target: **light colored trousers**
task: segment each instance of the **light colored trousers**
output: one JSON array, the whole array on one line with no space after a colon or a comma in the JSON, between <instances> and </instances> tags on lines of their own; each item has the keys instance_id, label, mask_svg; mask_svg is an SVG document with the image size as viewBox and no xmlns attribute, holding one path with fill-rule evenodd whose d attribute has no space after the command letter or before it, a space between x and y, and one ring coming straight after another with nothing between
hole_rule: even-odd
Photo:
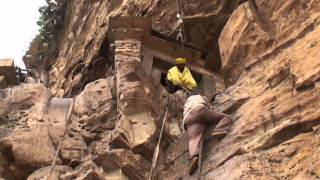
<instances>
[{"instance_id":1,"label":"light colored trousers","mask_svg":"<svg viewBox=\"0 0 320 180\"><path fill-rule=\"evenodd\" d=\"M196 109L190 112L190 113L186 119L185 125L186 127L189 138L189 153L191 158L196 155L199 155L199 153L203 139L203 135L207 127L211 125L217 124L217 125L214 131L224 131L228 132L232 124L232 121L226 114L218 112L208 108L202 108L200 109Z\"/></svg>"}]
</instances>

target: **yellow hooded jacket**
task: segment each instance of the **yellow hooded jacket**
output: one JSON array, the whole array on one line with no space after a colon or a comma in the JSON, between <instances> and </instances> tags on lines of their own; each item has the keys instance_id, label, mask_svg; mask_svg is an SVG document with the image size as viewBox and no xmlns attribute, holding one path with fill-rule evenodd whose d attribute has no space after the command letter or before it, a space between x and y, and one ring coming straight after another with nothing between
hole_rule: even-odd
<instances>
[{"instance_id":1,"label":"yellow hooded jacket","mask_svg":"<svg viewBox=\"0 0 320 180\"><path fill-rule=\"evenodd\" d=\"M167 76L167 80L168 80L174 84L176 86L185 87L189 89L190 90L192 90L197 87L197 84L192 75L190 71L187 67L184 67L182 74L176 66L174 66L168 71Z\"/></svg>"}]
</instances>

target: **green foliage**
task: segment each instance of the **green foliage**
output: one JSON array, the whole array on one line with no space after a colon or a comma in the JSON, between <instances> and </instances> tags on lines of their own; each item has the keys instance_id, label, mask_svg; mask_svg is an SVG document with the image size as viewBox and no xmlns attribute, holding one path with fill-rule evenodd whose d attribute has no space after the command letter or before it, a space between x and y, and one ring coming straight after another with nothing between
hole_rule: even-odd
<instances>
[{"instance_id":1,"label":"green foliage","mask_svg":"<svg viewBox=\"0 0 320 180\"><path fill-rule=\"evenodd\" d=\"M33 40L30 44L29 49L26 53L23 59L26 64L27 68L36 68L40 66L47 66L48 62L56 58L58 54L57 47L57 43L58 33L62 25L65 6L65 0L46 0L46 5L39 8L39 11L41 15L37 23L39 27L39 33Z\"/></svg>"}]
</instances>

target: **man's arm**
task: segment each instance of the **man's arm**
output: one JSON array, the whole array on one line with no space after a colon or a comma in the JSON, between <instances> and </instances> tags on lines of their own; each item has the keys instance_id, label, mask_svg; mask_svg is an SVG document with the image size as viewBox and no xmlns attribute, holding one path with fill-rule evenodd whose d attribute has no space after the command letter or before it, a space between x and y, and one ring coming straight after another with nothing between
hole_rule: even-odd
<instances>
[{"instance_id":1,"label":"man's arm","mask_svg":"<svg viewBox=\"0 0 320 180\"><path fill-rule=\"evenodd\" d=\"M175 93L178 89L178 87L176 86L170 81L166 78L166 88L169 93Z\"/></svg>"},{"instance_id":2,"label":"man's arm","mask_svg":"<svg viewBox=\"0 0 320 180\"><path fill-rule=\"evenodd\" d=\"M189 69L190 68L185 67L186 69L184 75L185 83L183 85L187 88L192 91L194 89L197 87L197 84L192 75Z\"/></svg>"}]
</instances>

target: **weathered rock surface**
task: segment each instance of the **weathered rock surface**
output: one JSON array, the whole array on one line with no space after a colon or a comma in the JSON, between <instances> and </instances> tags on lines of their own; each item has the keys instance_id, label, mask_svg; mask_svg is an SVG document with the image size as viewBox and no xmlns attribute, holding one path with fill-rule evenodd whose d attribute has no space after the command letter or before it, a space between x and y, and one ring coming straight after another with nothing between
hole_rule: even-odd
<instances>
[{"instance_id":1,"label":"weathered rock surface","mask_svg":"<svg viewBox=\"0 0 320 180\"><path fill-rule=\"evenodd\" d=\"M315 29L319 23L318 21L319 13L319 2L315 0L311 1L297 2L299 1L286 1L282 2L278 1L269 1L258 0L254 1L250 1L241 5L233 14L224 28L219 39L219 45L221 54L222 66L222 71L224 72L227 84L234 83L242 72L248 69L256 63L262 60L272 58L272 56L289 47L307 34ZM318 68L303 75L300 74L301 78L317 78ZM308 49L306 45L305 48L296 53L310 58L315 57L306 51ZM314 47L318 43L310 42L310 46ZM306 63L306 68L311 68ZM289 59L292 57L286 57Z\"/></svg>"},{"instance_id":2,"label":"weathered rock surface","mask_svg":"<svg viewBox=\"0 0 320 180\"><path fill-rule=\"evenodd\" d=\"M202 175L203 179L318 179L318 154L319 132L317 127L320 123L319 82L319 62L318 55L320 47L318 43L320 28L318 24L320 1L306 1L302 2L292 1L269 1L257 0L254 5L251 0L239 6L229 19L220 36L219 43L222 60L222 70L225 75L226 83L230 86L224 93L217 96L215 106L219 110L231 114L234 120L234 124L229 135L219 142L212 140L208 140L205 149L204 161ZM171 178L166 176L162 179L177 179L185 176L187 169L186 151L183 147L178 154L174 151L167 156L176 156L164 166L171 168L160 174L171 174ZM182 171L174 173L178 168ZM172 148L179 146L174 144Z\"/></svg>"},{"instance_id":3,"label":"weathered rock surface","mask_svg":"<svg viewBox=\"0 0 320 180\"><path fill-rule=\"evenodd\" d=\"M36 84L25 84L16 87L0 90L0 178L11 179L46 179L51 168L51 164L62 136L66 132L52 177L65 180L74 179L82 180L103 179L148 179L152 155L157 142L168 95L159 82L151 82L141 67L141 43L133 39L114 41L114 53L107 38L109 17L130 15L153 17L153 28L164 35L174 37L178 26L175 4L171 1L82 1L69 0L64 28L59 47L59 57L50 71L50 92L58 97L53 98L48 89ZM185 14L185 25L188 44L204 51L208 59L217 58L214 54L221 52L222 73L228 88L216 97L215 108L231 115L234 121L231 131L221 142L207 137L205 141L202 175L204 179L319 179L320 111L320 65L319 56L320 22L320 1L316 0L299 1L289 0L222 1L188 0L183 3ZM169 113L160 150L160 155L154 179L194 179L186 175L189 161L188 157L187 136L182 130L182 110L185 97L181 91L170 96ZM73 98L74 104L70 120L66 122L66 114ZM68 99L60 96L73 97Z\"/></svg>"},{"instance_id":4,"label":"weathered rock surface","mask_svg":"<svg viewBox=\"0 0 320 180\"><path fill-rule=\"evenodd\" d=\"M47 101L49 98L49 91L40 85L25 85L10 89L1 90L2 97L0 101L0 113L1 121L0 125L2 130L1 133L0 147L2 155L7 162L4 168L7 169L4 173L5 176L12 177L19 179L26 176L27 174L40 167L51 163L55 149L49 134L49 127L45 119L45 108Z\"/></svg>"},{"instance_id":5,"label":"weathered rock surface","mask_svg":"<svg viewBox=\"0 0 320 180\"><path fill-rule=\"evenodd\" d=\"M142 153L144 157L151 159L153 150L155 147L153 142L156 131L156 124L159 117L159 110L164 108L153 102L162 102L158 95L156 88L151 85L141 65L141 45L140 41L131 40L115 41L115 59L117 72L116 75L116 86L119 121L117 125L117 133L112 141L113 145L117 148L117 146L122 147L125 145L125 147L131 149L136 153Z\"/></svg>"},{"instance_id":6,"label":"weathered rock surface","mask_svg":"<svg viewBox=\"0 0 320 180\"><path fill-rule=\"evenodd\" d=\"M40 179L48 176L58 145L61 140L61 148L56 164L67 165L77 169L66 169L59 165L52 176L57 177L84 179L116 179L120 178L125 179L147 179L152 153L155 143L154 139L157 135L159 122L160 110L161 101L155 101L158 93L163 94L163 89L157 90L148 90L148 88L155 89L154 85L146 79L142 87L143 94L136 96L141 92L139 88L135 91L128 91L127 85L133 82L130 78L128 80L122 79L118 84L118 92L122 94L130 92L132 96L119 96L120 103L117 110L114 91L115 85L113 77L108 77L88 84L81 94L75 97L70 122L65 119L72 99L52 97L48 90L41 85L31 84L26 84L9 89L1 90L0 111L1 122L0 145L0 168L1 176L10 179L24 179L35 170L42 168L31 175L28 179ZM119 132L130 132L124 142L131 145L127 147L120 147L114 142L118 137ZM119 77L126 78L125 73L135 72L119 68ZM138 63L133 62L129 69L139 69ZM141 106L140 111L135 112L133 108L129 109L128 107L137 107ZM147 93L150 101L143 102ZM146 77L142 74L137 74L141 79ZM119 64L127 62L119 60ZM67 132L63 141L62 136ZM145 131L150 128L150 132Z\"/></svg>"},{"instance_id":7,"label":"weathered rock surface","mask_svg":"<svg viewBox=\"0 0 320 180\"><path fill-rule=\"evenodd\" d=\"M62 151L61 151L63 158L72 161L79 161L83 158L89 153L88 148L90 144L100 133L107 132L114 129L115 125L115 107L113 102L112 91L114 84L111 77L105 79L101 79L88 84L82 93L75 97L73 112L70 118L71 122L69 128L69 132L62 146Z\"/></svg>"},{"instance_id":8,"label":"weathered rock surface","mask_svg":"<svg viewBox=\"0 0 320 180\"><path fill-rule=\"evenodd\" d=\"M39 169L32 173L27 179L28 180L43 180L48 178L48 175L51 169L51 167L46 167ZM67 173L68 171L72 171L72 168L71 168L67 166L57 166L53 172L51 176L52 179L60 179L60 176L63 174Z\"/></svg>"},{"instance_id":9,"label":"weathered rock surface","mask_svg":"<svg viewBox=\"0 0 320 180\"><path fill-rule=\"evenodd\" d=\"M110 54L107 34L111 34L108 32L109 22L109 17L122 16L140 16L153 18L153 27L156 31L175 39L178 32L178 27L179 23L176 15L178 11L176 3L170 0L158 1L145 0L145 1L136 0L110 1L99 0L95 1L77 0L68 1L63 30L59 47L59 56L50 71L50 88L54 95L61 96L81 92L87 83L106 76L107 72L106 70L109 66L108 57ZM219 56L217 43L219 35L230 14L236 6L237 1L203 0L199 1L195 0L187 0L182 3L185 19L186 38L187 43L209 54L208 59L208 67L214 69L216 60L220 58Z\"/></svg>"}]
</instances>

